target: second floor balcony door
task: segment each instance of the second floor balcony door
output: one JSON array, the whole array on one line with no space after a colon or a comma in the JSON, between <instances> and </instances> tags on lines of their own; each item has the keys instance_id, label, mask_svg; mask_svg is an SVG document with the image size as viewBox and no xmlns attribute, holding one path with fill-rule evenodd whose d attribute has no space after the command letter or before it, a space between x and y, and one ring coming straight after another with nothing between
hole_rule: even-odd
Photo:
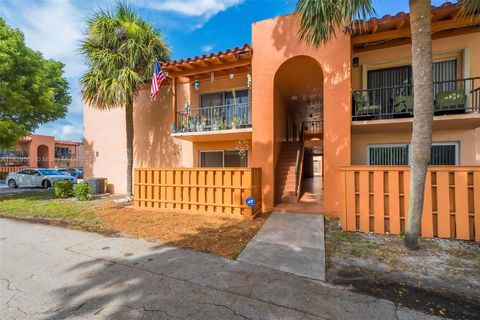
<instances>
[{"instance_id":1,"label":"second floor balcony door","mask_svg":"<svg viewBox=\"0 0 480 320\"><path fill-rule=\"evenodd\" d=\"M229 91L225 92L226 117L227 123L231 123L236 116L241 126L242 126L248 123L248 119L250 119L249 110L249 99L248 90L237 90L235 91Z\"/></svg>"}]
</instances>

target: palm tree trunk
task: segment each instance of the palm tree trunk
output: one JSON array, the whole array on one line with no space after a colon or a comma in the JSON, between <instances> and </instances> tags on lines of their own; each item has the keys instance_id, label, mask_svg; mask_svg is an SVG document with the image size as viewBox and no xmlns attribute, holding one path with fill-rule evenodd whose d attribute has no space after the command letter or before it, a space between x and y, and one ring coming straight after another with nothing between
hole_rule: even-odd
<instances>
[{"instance_id":1,"label":"palm tree trunk","mask_svg":"<svg viewBox=\"0 0 480 320\"><path fill-rule=\"evenodd\" d=\"M133 156L133 139L134 135L133 114L133 100L129 100L125 108L126 124L126 139L127 161L127 195L132 197L132 188Z\"/></svg>"},{"instance_id":2,"label":"palm tree trunk","mask_svg":"<svg viewBox=\"0 0 480 320\"><path fill-rule=\"evenodd\" d=\"M414 115L411 148L410 204L409 202L408 222L405 240L405 246L409 249L413 250L418 248L418 236L420 231L420 227L424 201L424 191L427 168L431 155L433 112L432 55L431 26L431 5L430 0L410 0L410 18L412 38L412 56L414 99Z\"/></svg>"}]
</instances>

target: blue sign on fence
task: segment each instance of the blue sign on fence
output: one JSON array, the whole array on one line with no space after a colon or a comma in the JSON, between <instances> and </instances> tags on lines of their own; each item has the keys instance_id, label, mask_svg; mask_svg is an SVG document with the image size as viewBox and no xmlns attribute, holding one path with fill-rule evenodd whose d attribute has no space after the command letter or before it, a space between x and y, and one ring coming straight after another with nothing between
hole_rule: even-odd
<instances>
[{"instance_id":1,"label":"blue sign on fence","mask_svg":"<svg viewBox=\"0 0 480 320\"><path fill-rule=\"evenodd\" d=\"M251 197L247 197L246 200L246 205L250 207L253 207L254 206L256 202L255 198L250 196Z\"/></svg>"}]
</instances>

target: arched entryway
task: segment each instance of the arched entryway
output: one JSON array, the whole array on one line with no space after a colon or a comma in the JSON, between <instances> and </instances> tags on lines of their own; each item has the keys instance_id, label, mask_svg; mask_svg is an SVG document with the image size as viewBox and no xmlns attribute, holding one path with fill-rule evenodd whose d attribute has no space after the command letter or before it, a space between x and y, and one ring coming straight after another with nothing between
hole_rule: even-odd
<instances>
[{"instance_id":1,"label":"arched entryway","mask_svg":"<svg viewBox=\"0 0 480 320\"><path fill-rule=\"evenodd\" d=\"M37 148L37 166L41 168L45 168L49 167L49 150L48 146L44 145L39 145Z\"/></svg>"},{"instance_id":2,"label":"arched entryway","mask_svg":"<svg viewBox=\"0 0 480 320\"><path fill-rule=\"evenodd\" d=\"M278 210L305 212L323 213L323 180L321 175L316 175L315 171L320 172L324 170L318 170L318 164L322 165L323 149L323 70L317 61L311 57L302 55L288 59L278 68L274 78L274 103L275 167L275 203Z\"/></svg>"}]
</instances>

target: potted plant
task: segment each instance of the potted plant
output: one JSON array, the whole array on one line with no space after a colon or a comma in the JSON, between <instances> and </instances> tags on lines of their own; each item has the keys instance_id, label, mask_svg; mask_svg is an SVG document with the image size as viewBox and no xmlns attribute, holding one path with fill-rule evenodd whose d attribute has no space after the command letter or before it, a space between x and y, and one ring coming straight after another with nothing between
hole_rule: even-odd
<instances>
[{"instance_id":1,"label":"potted plant","mask_svg":"<svg viewBox=\"0 0 480 320\"><path fill-rule=\"evenodd\" d=\"M192 132L196 131L196 122L197 124L196 118L192 117L191 117L188 122L188 128L190 132Z\"/></svg>"},{"instance_id":2,"label":"potted plant","mask_svg":"<svg viewBox=\"0 0 480 320\"><path fill-rule=\"evenodd\" d=\"M208 118L204 116L202 117L201 118L199 123L197 123L197 128L196 126L197 131L204 131L207 125Z\"/></svg>"},{"instance_id":3,"label":"potted plant","mask_svg":"<svg viewBox=\"0 0 480 320\"><path fill-rule=\"evenodd\" d=\"M237 129L239 127L240 121L239 117L236 115L232 118L231 123L232 130L233 129Z\"/></svg>"},{"instance_id":4,"label":"potted plant","mask_svg":"<svg viewBox=\"0 0 480 320\"><path fill-rule=\"evenodd\" d=\"M212 122L212 126L211 130L214 131L215 131L219 130L222 123L222 121L218 111L216 110L215 109L213 116Z\"/></svg>"}]
</instances>

